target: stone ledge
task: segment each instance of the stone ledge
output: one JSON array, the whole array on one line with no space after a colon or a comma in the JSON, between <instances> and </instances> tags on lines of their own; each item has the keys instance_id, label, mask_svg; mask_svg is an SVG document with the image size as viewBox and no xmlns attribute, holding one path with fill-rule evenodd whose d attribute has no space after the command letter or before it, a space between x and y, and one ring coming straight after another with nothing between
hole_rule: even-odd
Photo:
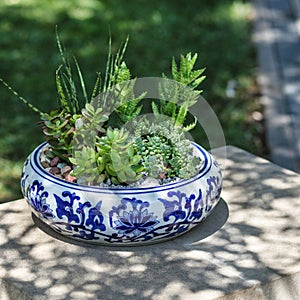
<instances>
[{"instance_id":1,"label":"stone ledge","mask_svg":"<svg viewBox=\"0 0 300 300\"><path fill-rule=\"evenodd\" d=\"M244 299L252 299L250 291L264 285L271 295L279 286L271 282L300 272L300 246L299 235L300 221L298 217L300 213L299 196L300 176L237 148L227 146L227 160L222 199L210 217L199 226L179 238L163 243L140 247L106 247L87 245L59 237L44 226L34 222L24 199L0 205L0 273L1 299L56 299L135 299L158 300L175 299L214 299L221 296L231 300L235 293L244 293ZM294 284L298 287L290 293L289 281L286 281L284 300L295 299L295 294L299 297L299 275Z\"/></svg>"}]
</instances>

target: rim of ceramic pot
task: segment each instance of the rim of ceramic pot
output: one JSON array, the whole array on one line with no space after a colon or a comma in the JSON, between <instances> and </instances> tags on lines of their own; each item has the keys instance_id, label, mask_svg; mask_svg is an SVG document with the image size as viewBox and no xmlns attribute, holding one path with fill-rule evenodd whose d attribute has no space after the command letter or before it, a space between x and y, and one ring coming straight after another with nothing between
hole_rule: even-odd
<instances>
[{"instance_id":1,"label":"rim of ceramic pot","mask_svg":"<svg viewBox=\"0 0 300 300\"><path fill-rule=\"evenodd\" d=\"M196 148L198 154L200 154L200 157L203 162L201 167L198 173L190 179L186 180L183 179L178 181L162 185L150 187L124 188L116 188L102 187L82 185L75 183L68 182L63 179L58 178L46 171L41 164L40 159L40 155L43 148L47 146L47 142L44 142L37 147L33 152L30 158L30 165L33 170L40 176L44 179L62 187L66 188L71 188L75 190L80 190L86 192L91 192L105 194L138 194L154 192L167 190L184 186L198 180L207 174L211 168L213 159L210 153L209 153L203 148L199 145L193 142L192 141L192 145Z\"/></svg>"}]
</instances>

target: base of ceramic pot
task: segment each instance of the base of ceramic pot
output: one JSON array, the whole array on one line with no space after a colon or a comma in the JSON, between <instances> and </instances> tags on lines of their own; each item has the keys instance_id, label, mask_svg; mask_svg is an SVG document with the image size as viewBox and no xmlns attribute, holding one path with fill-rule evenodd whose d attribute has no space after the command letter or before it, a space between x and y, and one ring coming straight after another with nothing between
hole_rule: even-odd
<instances>
[{"instance_id":1,"label":"base of ceramic pot","mask_svg":"<svg viewBox=\"0 0 300 300\"><path fill-rule=\"evenodd\" d=\"M92 246L99 246L104 247L102 246L111 247L138 247L158 244L170 241L184 235L190 231L184 232L172 237L167 238L163 238L158 240L142 242L128 243L104 243L86 240L78 240L78 238L73 238L72 236L68 236L60 233L54 230L51 226L44 222L38 217L33 213L32 212L32 217L33 221L37 227L39 227L42 231L51 236L57 239L67 243L74 244L79 246L83 246L87 245ZM201 226L202 220L200 223L195 226ZM204 221L207 219L203 220Z\"/></svg>"},{"instance_id":2,"label":"base of ceramic pot","mask_svg":"<svg viewBox=\"0 0 300 300\"><path fill-rule=\"evenodd\" d=\"M112 244L102 243L97 242L81 241L75 238L61 234L53 229L53 228L44 222L33 213L32 214L32 218L35 225L42 231L48 235L56 239L66 243L75 245L83 247L87 246L88 247L105 247L122 249L123 248L132 248L155 245L164 243L175 240L177 237L181 237L183 239L179 243L190 244L196 243L210 236L222 228L227 221L229 215L229 211L227 203L221 198L213 211L208 217L204 219L197 225L191 229L183 233L173 237L154 241L150 241L145 243Z\"/></svg>"}]
</instances>

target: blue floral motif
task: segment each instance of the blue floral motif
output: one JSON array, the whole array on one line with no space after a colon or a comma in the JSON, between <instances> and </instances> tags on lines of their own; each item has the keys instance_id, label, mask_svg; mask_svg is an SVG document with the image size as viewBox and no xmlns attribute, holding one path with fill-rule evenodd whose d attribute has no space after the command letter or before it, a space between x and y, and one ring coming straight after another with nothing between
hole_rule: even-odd
<instances>
[{"instance_id":1,"label":"blue floral motif","mask_svg":"<svg viewBox=\"0 0 300 300\"><path fill-rule=\"evenodd\" d=\"M80 202L80 197L76 193L72 193L68 191L63 191L61 197L55 194L54 195L57 205L56 212L59 219L67 218L68 222L55 222L56 225L65 225L65 229L71 233L73 237L89 240L99 239L99 235L104 235L98 231L105 231L106 227L103 223L104 219L102 214L100 210L102 201L98 202L95 207L91 207L91 203L89 201L83 202L85 203Z\"/></svg>"},{"instance_id":2,"label":"blue floral motif","mask_svg":"<svg viewBox=\"0 0 300 300\"><path fill-rule=\"evenodd\" d=\"M28 187L26 195L30 205L32 206L35 211L39 213L40 216L46 219L53 218L54 218L54 215L52 210L49 205L49 204L46 203L47 198L49 195L47 191L44 191L44 187L40 181L36 180L32 183L32 185Z\"/></svg>"},{"instance_id":3,"label":"blue floral motif","mask_svg":"<svg viewBox=\"0 0 300 300\"><path fill-rule=\"evenodd\" d=\"M215 176L209 176L211 177L207 178L208 189L206 191L206 212L210 211L213 207L220 197L221 191L221 181L219 177Z\"/></svg>"},{"instance_id":4,"label":"blue floral motif","mask_svg":"<svg viewBox=\"0 0 300 300\"><path fill-rule=\"evenodd\" d=\"M162 202L165 208L164 214L163 214L165 222L171 221L166 229L166 231L170 232L169 237L178 234L185 232L190 226L190 225L199 223L202 219L203 215L203 206L202 192L200 188L197 198L195 194L188 196L180 191L171 191L166 194L170 198L175 198L175 200L166 199L158 198L159 201Z\"/></svg>"},{"instance_id":5,"label":"blue floral motif","mask_svg":"<svg viewBox=\"0 0 300 300\"><path fill-rule=\"evenodd\" d=\"M169 199L157 198L164 205L163 220L164 222L159 226L159 222L152 212L149 212L149 202L140 200L135 198L123 198L119 206L114 208L109 212L110 226L119 232L111 236L105 241L124 243L130 242L149 241L153 239L157 240L162 239L171 238L188 230L192 226L201 222L205 216L204 212L205 206L201 189L199 189L198 195L193 194L187 195L179 190L175 191L170 191L166 194Z\"/></svg>"},{"instance_id":6,"label":"blue floral motif","mask_svg":"<svg viewBox=\"0 0 300 300\"><path fill-rule=\"evenodd\" d=\"M80 200L80 197L76 196L76 194L75 193L71 193L68 191L64 191L62 194L63 197L67 197L70 199L64 200L60 198L60 197L55 194L54 195L57 205L56 211L58 218L62 219L64 215L65 216L66 216L68 220L68 222L72 222L73 221L77 223L79 223L79 219L78 215L74 212L73 206L74 204L74 200Z\"/></svg>"},{"instance_id":7,"label":"blue floral motif","mask_svg":"<svg viewBox=\"0 0 300 300\"><path fill-rule=\"evenodd\" d=\"M103 231L106 229L104 224L103 223L104 218L100 210L102 202L100 200L95 207L89 210L89 216L86 222L87 227L88 226L92 226L92 230L97 230Z\"/></svg>"},{"instance_id":8,"label":"blue floral motif","mask_svg":"<svg viewBox=\"0 0 300 300\"><path fill-rule=\"evenodd\" d=\"M166 195L171 198L174 196L178 199L173 201L167 200L161 198L157 199L163 203L165 208L164 215L164 221L168 222L171 217L174 217L174 222L178 221L179 219L183 219L186 217L186 213L183 207L184 202L183 199L186 199L186 194L179 191L171 191ZM191 203L187 204L188 205Z\"/></svg>"},{"instance_id":9,"label":"blue floral motif","mask_svg":"<svg viewBox=\"0 0 300 300\"><path fill-rule=\"evenodd\" d=\"M120 205L117 207L113 207L109 214L110 222L111 226L116 230L117 230L119 234L124 235L128 237L132 236L136 237L151 231L153 230L155 225L159 223L156 216L153 215L153 213L149 213L147 207L149 207L149 202L136 199L137 198L123 198ZM133 210L127 210L127 205L130 204Z\"/></svg>"},{"instance_id":10,"label":"blue floral motif","mask_svg":"<svg viewBox=\"0 0 300 300\"><path fill-rule=\"evenodd\" d=\"M165 208L164 217L164 221L168 222L171 217L174 217L174 223L180 220L194 219L198 219L202 217L203 204L202 197L202 193L200 188L199 193L197 199L194 193L189 196L179 191L171 191L166 194L170 198L176 197L178 199L172 201L160 198L158 200L162 202ZM192 204L194 200L194 204Z\"/></svg>"}]
</instances>

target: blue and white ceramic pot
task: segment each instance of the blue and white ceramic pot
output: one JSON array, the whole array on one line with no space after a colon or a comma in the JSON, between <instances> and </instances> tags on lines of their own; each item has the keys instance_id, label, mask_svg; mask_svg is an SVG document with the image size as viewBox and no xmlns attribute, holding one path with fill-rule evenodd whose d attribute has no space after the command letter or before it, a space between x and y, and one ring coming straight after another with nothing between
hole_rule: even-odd
<instances>
[{"instance_id":1,"label":"blue and white ceramic pot","mask_svg":"<svg viewBox=\"0 0 300 300\"><path fill-rule=\"evenodd\" d=\"M43 168L40 162L40 155L45 143L35 149L25 162L21 180L22 191L31 209L36 216L54 230L73 239L105 245L140 245L168 240L186 232L204 220L212 211L220 199L222 184L222 178L220 168L212 155L198 145L193 143L195 150L203 162L200 172L193 178L150 188L115 189L85 186L67 182L52 175Z\"/></svg>"}]
</instances>

